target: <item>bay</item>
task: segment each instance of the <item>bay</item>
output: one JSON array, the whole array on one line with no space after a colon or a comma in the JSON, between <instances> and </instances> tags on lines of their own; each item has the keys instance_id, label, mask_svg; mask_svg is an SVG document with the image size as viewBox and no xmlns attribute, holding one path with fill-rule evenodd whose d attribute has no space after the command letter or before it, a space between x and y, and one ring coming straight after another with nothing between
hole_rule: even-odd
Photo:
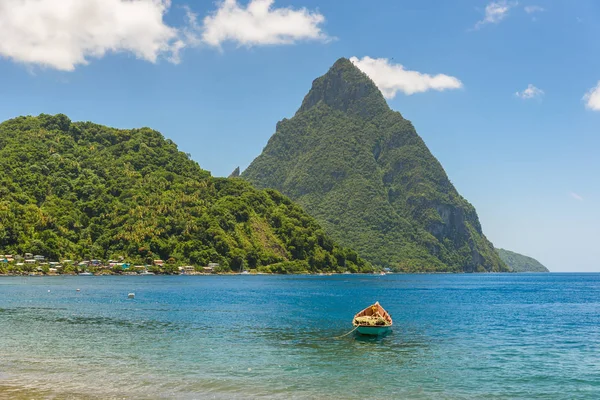
<instances>
[{"instance_id":1,"label":"bay","mask_svg":"<svg viewBox=\"0 0 600 400\"><path fill-rule=\"evenodd\" d=\"M0 277L0 398L162 398L361 399L369 397L424 399L600 399L600 274L524 274L269 276ZM394 332L382 338L367 338L353 335L335 339L352 329L351 320L355 312L378 300L394 318ZM130 292L135 292L135 299L127 299Z\"/></svg>"}]
</instances>

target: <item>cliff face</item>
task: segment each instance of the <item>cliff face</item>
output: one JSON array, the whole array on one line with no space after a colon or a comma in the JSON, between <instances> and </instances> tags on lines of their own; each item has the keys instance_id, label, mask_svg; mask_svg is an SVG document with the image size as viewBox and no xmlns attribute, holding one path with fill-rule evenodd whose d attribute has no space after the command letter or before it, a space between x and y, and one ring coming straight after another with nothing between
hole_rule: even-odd
<instances>
[{"instance_id":1,"label":"cliff face","mask_svg":"<svg viewBox=\"0 0 600 400\"><path fill-rule=\"evenodd\" d=\"M241 176L262 188L274 188L296 200L325 227L326 231L343 244L354 248L370 262L404 271L508 271L484 235L475 210L454 188L437 159L432 155L409 121L390 109L381 93L371 80L347 59L339 59L325 75L315 80L294 118L282 120L260 156L255 159Z\"/></svg>"}]
</instances>

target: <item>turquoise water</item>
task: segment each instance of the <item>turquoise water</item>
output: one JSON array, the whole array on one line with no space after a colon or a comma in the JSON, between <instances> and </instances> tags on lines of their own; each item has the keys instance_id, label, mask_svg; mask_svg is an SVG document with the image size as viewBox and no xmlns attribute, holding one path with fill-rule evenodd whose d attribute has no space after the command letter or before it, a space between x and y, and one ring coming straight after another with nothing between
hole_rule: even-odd
<instances>
[{"instance_id":1,"label":"turquoise water","mask_svg":"<svg viewBox=\"0 0 600 400\"><path fill-rule=\"evenodd\" d=\"M169 398L360 399L369 398L452 399L600 399L600 274L488 274L484 275L286 276L11 277L0 278L0 397L5 397L104 398ZM350 330L353 314L378 299L394 318L394 333L378 340L353 336L334 339ZM134 300L126 299L129 292L137 294Z\"/></svg>"}]
</instances>

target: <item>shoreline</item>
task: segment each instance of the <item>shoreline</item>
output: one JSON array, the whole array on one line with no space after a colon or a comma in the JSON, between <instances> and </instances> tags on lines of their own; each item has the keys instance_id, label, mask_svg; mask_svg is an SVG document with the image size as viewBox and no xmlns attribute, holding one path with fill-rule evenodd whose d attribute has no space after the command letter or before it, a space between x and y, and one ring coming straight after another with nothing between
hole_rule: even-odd
<instances>
[{"instance_id":1,"label":"shoreline","mask_svg":"<svg viewBox=\"0 0 600 400\"><path fill-rule=\"evenodd\" d=\"M185 274L173 274L155 273L151 275L139 274L110 274L106 273L87 275L95 277L105 276L118 277L179 276L236 276L313 276L317 277L338 276L375 276L398 275L492 275L535 274L566 273L571 273L578 274L587 272L554 272L550 271L544 272L537 272L474 272L470 273L466 272L387 272L386 274L374 273L290 273L286 274L280 273L247 273L247 274L231 272L232 273L207 273ZM21 274L17 273L0 274L0 278L7 277L27 277L31 278L52 277L77 277L82 275L76 274L38 274L32 275L25 273Z\"/></svg>"},{"instance_id":2,"label":"shoreline","mask_svg":"<svg viewBox=\"0 0 600 400\"><path fill-rule=\"evenodd\" d=\"M151 275L147 274L110 274L106 273L87 275L97 277L102 276L123 277L158 276L287 276L285 275L324 276L350 275L373 276L373 275L380 276L378 273L290 273L286 274L278 273L246 273L248 274L232 272L230 273L207 273L185 274L173 274L155 273ZM29 277L33 278L46 277L72 277L83 276L78 274L36 274L32 275L25 273L22 274L18 273L13 273L9 274L0 274L0 277ZM386 273L389 274L405 274L403 273Z\"/></svg>"}]
</instances>

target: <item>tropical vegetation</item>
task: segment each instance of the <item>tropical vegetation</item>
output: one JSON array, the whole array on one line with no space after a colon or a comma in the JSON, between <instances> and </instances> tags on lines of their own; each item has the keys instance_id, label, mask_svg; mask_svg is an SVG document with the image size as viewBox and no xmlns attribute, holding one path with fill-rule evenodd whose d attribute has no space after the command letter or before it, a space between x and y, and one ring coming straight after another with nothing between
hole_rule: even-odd
<instances>
[{"instance_id":1,"label":"tropical vegetation","mask_svg":"<svg viewBox=\"0 0 600 400\"><path fill-rule=\"evenodd\" d=\"M537 260L531 257L516 253L508 250L497 248L496 251L500 257L508 266L513 272L550 272L547 268Z\"/></svg>"},{"instance_id":2,"label":"tropical vegetation","mask_svg":"<svg viewBox=\"0 0 600 400\"><path fill-rule=\"evenodd\" d=\"M66 115L42 115L37 117L25 116L0 123L0 254L40 254L51 260L125 259L133 263L151 263L153 259L167 260L166 265L204 265L217 262L223 271L239 271L245 269L282 273L329 271L368 272L373 268L354 251L340 246L299 206L274 189L258 190L241 178L213 178L171 141L152 129L115 129L88 122L72 122Z\"/></svg>"}]
</instances>

